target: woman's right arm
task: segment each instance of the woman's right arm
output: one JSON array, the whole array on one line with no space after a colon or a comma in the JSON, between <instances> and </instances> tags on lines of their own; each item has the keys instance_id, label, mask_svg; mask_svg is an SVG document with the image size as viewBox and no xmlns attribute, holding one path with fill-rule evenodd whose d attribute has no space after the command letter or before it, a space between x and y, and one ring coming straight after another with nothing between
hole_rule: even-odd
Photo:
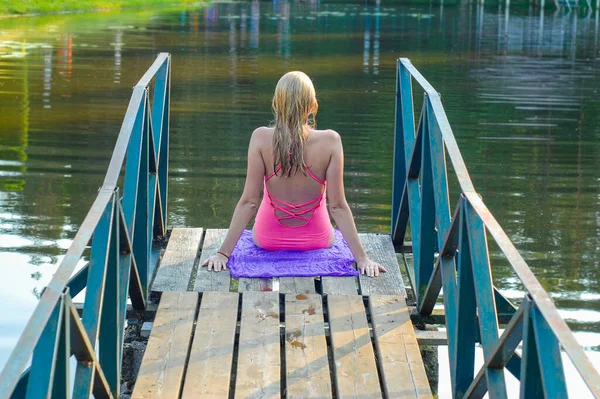
<instances>
[{"instance_id":1,"label":"woman's right arm","mask_svg":"<svg viewBox=\"0 0 600 399\"><path fill-rule=\"evenodd\" d=\"M371 277L378 276L380 271L386 272L385 268L377 263L369 259L359 239L351 210L346 200L343 181L344 163L343 147L340 136L337 132L330 130L328 139L331 141L332 152L330 162L326 172L327 194L331 214L334 220L345 239L356 261L361 274L366 274Z\"/></svg>"},{"instance_id":2,"label":"woman's right arm","mask_svg":"<svg viewBox=\"0 0 600 399\"><path fill-rule=\"evenodd\" d=\"M242 233L257 210L261 192L262 191L265 169L260 149L264 140L264 129L258 128L253 133L250 140L248 152L248 158L246 180L243 192L235 208L227 234L217 253L206 259L202 266L207 266L209 270L221 271L226 269L227 262Z\"/></svg>"}]
</instances>

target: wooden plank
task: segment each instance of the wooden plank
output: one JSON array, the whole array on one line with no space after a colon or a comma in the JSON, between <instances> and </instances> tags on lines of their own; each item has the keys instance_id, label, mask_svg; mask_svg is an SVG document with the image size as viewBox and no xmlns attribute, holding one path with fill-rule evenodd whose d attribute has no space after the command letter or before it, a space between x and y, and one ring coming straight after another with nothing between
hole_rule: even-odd
<instances>
[{"instance_id":1,"label":"wooden plank","mask_svg":"<svg viewBox=\"0 0 600 399\"><path fill-rule=\"evenodd\" d=\"M209 257L217 252L221 245L227 233L227 229L208 229L205 236L198 268L194 284L194 291L203 292L228 292L230 285L230 276L229 269L220 272L208 271L208 267L201 267L202 263Z\"/></svg>"},{"instance_id":2,"label":"wooden plank","mask_svg":"<svg viewBox=\"0 0 600 399\"><path fill-rule=\"evenodd\" d=\"M329 295L327 298L332 347L333 347L335 388L338 398L382 398L375 358L362 297L357 295Z\"/></svg>"},{"instance_id":3,"label":"wooden plank","mask_svg":"<svg viewBox=\"0 0 600 399\"><path fill-rule=\"evenodd\" d=\"M414 330L417 341L419 345L432 346L442 346L447 345L447 335L446 331L441 331L419 330Z\"/></svg>"},{"instance_id":4,"label":"wooden plank","mask_svg":"<svg viewBox=\"0 0 600 399\"><path fill-rule=\"evenodd\" d=\"M321 296L316 294L309 294L300 293L285 295L285 316L286 328L285 335L286 341L285 345L286 355L286 390L288 398L332 398L332 393L330 375Z\"/></svg>"},{"instance_id":5,"label":"wooden plank","mask_svg":"<svg viewBox=\"0 0 600 399\"><path fill-rule=\"evenodd\" d=\"M362 274L359 279L361 294L366 296L375 294L394 295L400 295L406 297L406 291L390 234L367 234L361 233L359 236L366 252L373 261L377 262L386 268L387 273L382 273L377 277L372 278Z\"/></svg>"},{"instance_id":6,"label":"wooden plank","mask_svg":"<svg viewBox=\"0 0 600 399\"><path fill-rule=\"evenodd\" d=\"M414 255L411 253L404 253L406 254L402 254L403 258L404 265L406 269L407 274L409 281L409 285L413 292L414 292L414 288L416 283L415 277L414 262Z\"/></svg>"},{"instance_id":7,"label":"wooden plank","mask_svg":"<svg viewBox=\"0 0 600 399\"><path fill-rule=\"evenodd\" d=\"M238 292L267 292L274 291L273 282L273 278L239 278Z\"/></svg>"},{"instance_id":8,"label":"wooden plank","mask_svg":"<svg viewBox=\"0 0 600 399\"><path fill-rule=\"evenodd\" d=\"M279 296L278 292L248 292L243 294L240 332L235 394L235 398L279 398L281 389L280 374L280 357Z\"/></svg>"},{"instance_id":9,"label":"wooden plank","mask_svg":"<svg viewBox=\"0 0 600 399\"><path fill-rule=\"evenodd\" d=\"M187 291L195 261L197 257L203 231L201 228L174 228L169 239L167 248L158 269L152 285L152 291Z\"/></svg>"},{"instance_id":10,"label":"wooden plank","mask_svg":"<svg viewBox=\"0 0 600 399\"><path fill-rule=\"evenodd\" d=\"M198 299L198 294L193 292L163 292L147 348L145 352L132 395L133 399L162 398L175 398L179 396L183 376L184 368L189 346Z\"/></svg>"},{"instance_id":11,"label":"wooden plank","mask_svg":"<svg viewBox=\"0 0 600 399\"><path fill-rule=\"evenodd\" d=\"M404 297L383 295L374 295L369 297L369 305L374 336L385 394L390 398L432 398L432 395L417 340Z\"/></svg>"},{"instance_id":12,"label":"wooden plank","mask_svg":"<svg viewBox=\"0 0 600 399\"><path fill-rule=\"evenodd\" d=\"M279 279L279 292L285 294L312 294L316 293L315 286L315 281L314 277L283 277Z\"/></svg>"},{"instance_id":13,"label":"wooden plank","mask_svg":"<svg viewBox=\"0 0 600 399\"><path fill-rule=\"evenodd\" d=\"M323 295L354 295L358 294L358 282L356 277L321 277L322 287L322 291Z\"/></svg>"},{"instance_id":14,"label":"wooden plank","mask_svg":"<svg viewBox=\"0 0 600 399\"><path fill-rule=\"evenodd\" d=\"M225 399L229 397L230 383L238 309L239 294L227 292L208 292L203 294L194 337L189 359L182 399L198 398Z\"/></svg>"}]
</instances>

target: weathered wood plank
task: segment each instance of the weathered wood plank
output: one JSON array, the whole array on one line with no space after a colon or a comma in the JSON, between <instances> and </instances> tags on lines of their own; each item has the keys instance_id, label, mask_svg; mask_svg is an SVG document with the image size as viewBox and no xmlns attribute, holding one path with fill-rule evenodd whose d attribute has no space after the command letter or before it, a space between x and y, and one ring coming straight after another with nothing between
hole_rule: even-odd
<instances>
[{"instance_id":1,"label":"weathered wood plank","mask_svg":"<svg viewBox=\"0 0 600 399\"><path fill-rule=\"evenodd\" d=\"M403 296L374 295L369 297L369 305L378 359L381 368L384 391L388 398L426 398L431 399L432 395L412 323L410 319L409 311Z\"/></svg>"},{"instance_id":2,"label":"weathered wood plank","mask_svg":"<svg viewBox=\"0 0 600 399\"><path fill-rule=\"evenodd\" d=\"M354 295L358 294L358 279L355 277L329 277L325 276L321 277L322 287L322 295Z\"/></svg>"},{"instance_id":3,"label":"weathered wood plank","mask_svg":"<svg viewBox=\"0 0 600 399\"><path fill-rule=\"evenodd\" d=\"M279 294L275 292L248 292L243 294L242 301L242 308L235 394L235 398L279 398L281 389L280 374L280 367Z\"/></svg>"},{"instance_id":4,"label":"weathered wood plank","mask_svg":"<svg viewBox=\"0 0 600 399\"><path fill-rule=\"evenodd\" d=\"M315 281L314 277L283 277L279 279L279 292L285 294L312 294L316 293L315 286Z\"/></svg>"},{"instance_id":5,"label":"weathered wood plank","mask_svg":"<svg viewBox=\"0 0 600 399\"><path fill-rule=\"evenodd\" d=\"M198 294L194 292L163 292L153 327L132 395L136 399L159 398L176 398L179 394L183 377L184 368L189 346L198 299Z\"/></svg>"},{"instance_id":6,"label":"weathered wood plank","mask_svg":"<svg viewBox=\"0 0 600 399\"><path fill-rule=\"evenodd\" d=\"M220 272L208 271L207 267L201 267L202 263L209 257L217 252L223 241L227 233L227 229L208 229L205 236L198 268L198 271L195 278L194 291L203 292L213 292L215 291L228 292L230 285L230 276L229 269Z\"/></svg>"},{"instance_id":7,"label":"weathered wood plank","mask_svg":"<svg viewBox=\"0 0 600 399\"><path fill-rule=\"evenodd\" d=\"M380 273L378 277L369 277L365 275L360 275L359 280L360 289L362 295L372 295L376 294L391 295L401 295L406 297L406 292L390 234L367 234L361 233L359 235L362 244L370 258L374 261L377 262L386 268L387 273Z\"/></svg>"},{"instance_id":8,"label":"weathered wood plank","mask_svg":"<svg viewBox=\"0 0 600 399\"><path fill-rule=\"evenodd\" d=\"M273 286L273 278L239 278L238 292L267 292L274 291Z\"/></svg>"},{"instance_id":9,"label":"weathered wood plank","mask_svg":"<svg viewBox=\"0 0 600 399\"><path fill-rule=\"evenodd\" d=\"M193 342L190 354L182 399L205 398L216 399L220 398L227 399L229 395L236 326L238 311L239 294L227 292L208 292L203 294Z\"/></svg>"},{"instance_id":10,"label":"weathered wood plank","mask_svg":"<svg viewBox=\"0 0 600 399\"><path fill-rule=\"evenodd\" d=\"M285 346L286 354L286 385L288 398L331 398L332 393L327 350L327 345L325 335L321 295L300 293L285 295L285 313L286 329L285 334L286 342Z\"/></svg>"},{"instance_id":11,"label":"weathered wood plank","mask_svg":"<svg viewBox=\"0 0 600 399\"><path fill-rule=\"evenodd\" d=\"M375 357L362 298L357 295L329 295L327 298L332 347L333 347L335 388L338 398L382 398Z\"/></svg>"},{"instance_id":12,"label":"weathered wood plank","mask_svg":"<svg viewBox=\"0 0 600 399\"><path fill-rule=\"evenodd\" d=\"M158 269L152 285L152 290L160 292L165 291L187 291L195 261L197 257L203 232L203 228L174 228L170 237L167 248Z\"/></svg>"},{"instance_id":13,"label":"weathered wood plank","mask_svg":"<svg viewBox=\"0 0 600 399\"><path fill-rule=\"evenodd\" d=\"M441 331L419 330L414 330L417 341L419 345L432 346L442 346L447 345L447 335L446 331Z\"/></svg>"}]
</instances>

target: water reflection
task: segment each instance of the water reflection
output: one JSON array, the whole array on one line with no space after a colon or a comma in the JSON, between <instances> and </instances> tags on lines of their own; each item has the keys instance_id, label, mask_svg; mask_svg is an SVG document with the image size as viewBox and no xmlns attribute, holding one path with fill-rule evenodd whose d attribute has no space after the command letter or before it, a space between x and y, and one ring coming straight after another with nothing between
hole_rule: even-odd
<instances>
[{"instance_id":1,"label":"water reflection","mask_svg":"<svg viewBox=\"0 0 600 399\"><path fill-rule=\"evenodd\" d=\"M251 0L183 10L39 17L7 22L0 36L0 275L15 277L1 288L2 300L13 297L29 309L35 304L35 295L47 282L98 191L133 85L159 50L172 52L174 65L173 84L170 201L170 225L223 227L228 221L243 184L247 144L251 130L270 121L270 98L277 79L289 69L303 69L314 79L320 100L319 126L336 128L343 135L346 155L346 189L361 231L388 232L391 191L390 181L396 58L409 56L443 96L443 100L476 187L551 294L586 348L598 350L600 322L600 199L599 180L600 100L598 96L598 13L546 12L481 6L480 1L465 7L330 3ZM516 299L523 292L497 249L491 246L497 284ZM0 330L4 327L16 308L0 310ZM0 364L6 357L0 349Z\"/></svg>"},{"instance_id":2,"label":"water reflection","mask_svg":"<svg viewBox=\"0 0 600 399\"><path fill-rule=\"evenodd\" d=\"M115 34L115 41L113 45L114 47L114 78L113 83L118 84L120 83L121 75L121 54L123 43L122 39L123 33L119 28Z\"/></svg>"}]
</instances>

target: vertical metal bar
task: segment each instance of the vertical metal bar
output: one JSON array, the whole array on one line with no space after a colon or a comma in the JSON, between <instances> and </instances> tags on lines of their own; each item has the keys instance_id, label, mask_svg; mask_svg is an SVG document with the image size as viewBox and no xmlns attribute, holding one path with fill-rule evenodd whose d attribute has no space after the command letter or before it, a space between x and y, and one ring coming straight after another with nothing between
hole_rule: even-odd
<instances>
[{"instance_id":1,"label":"vertical metal bar","mask_svg":"<svg viewBox=\"0 0 600 399\"><path fill-rule=\"evenodd\" d=\"M149 158L149 136L148 132L149 128L149 118L146 112L143 119L142 138L137 194L136 203L136 209L134 222L133 251L137 266L143 290L143 297L147 297L149 279L148 272L149 259L148 242L148 228L149 188L148 184ZM148 93L146 89L145 94L145 99L142 106L147 107Z\"/></svg>"},{"instance_id":2,"label":"vertical metal bar","mask_svg":"<svg viewBox=\"0 0 600 399\"><path fill-rule=\"evenodd\" d=\"M123 313L122 317L124 320L125 316L127 297L125 293L129 292L129 296L133 307L137 310L143 310L146 308L145 299L142 294L141 283L139 280L139 275L133 254L131 239L127 233L127 229L125 225L125 218L122 208L120 208L120 236L121 240L120 263L121 267L120 270L121 280L120 293L122 293L120 307Z\"/></svg>"},{"instance_id":3,"label":"vertical metal bar","mask_svg":"<svg viewBox=\"0 0 600 399\"><path fill-rule=\"evenodd\" d=\"M103 312L103 303L105 299L105 289L107 277L107 266L109 262L111 238L114 233L113 229L116 204L116 196L114 192L111 201L107 206L95 230L92 245L84 309L81 321L93 349L96 348ZM93 385L93 368L86 364L78 363L76 369L74 391L74 397L83 398L88 398Z\"/></svg>"},{"instance_id":4,"label":"vertical metal bar","mask_svg":"<svg viewBox=\"0 0 600 399\"><path fill-rule=\"evenodd\" d=\"M62 297L60 298L54 309L47 323L43 328L42 334L33 352L29 381L25 398L29 399L50 398L51 396L55 370L57 353L59 345L59 339L64 308Z\"/></svg>"},{"instance_id":5,"label":"vertical metal bar","mask_svg":"<svg viewBox=\"0 0 600 399\"><path fill-rule=\"evenodd\" d=\"M424 132L427 118L425 100L420 114L417 135L413 143L412 154L408 156L410 160L406 167L408 171L407 176L405 193L407 197L409 215L413 250L413 271L412 275L416 277L413 282L416 296L418 300L417 284L417 277L420 263L421 233L421 192L419 180L419 174L421 170L422 156L422 145ZM398 223L394 232L393 239L395 243L403 240L407 226L406 220L402 223Z\"/></svg>"},{"instance_id":6,"label":"vertical metal bar","mask_svg":"<svg viewBox=\"0 0 600 399\"><path fill-rule=\"evenodd\" d=\"M418 179L421 167L423 127L426 122L426 109L424 104L421 110L417 132L412 149L406 151L412 153L407 157L409 160L406 167L407 171L407 177L402 197L395 230L392 233L392 238L395 243L403 242L408 225L409 217L410 221L413 249L413 253L417 254L418 243L418 239L420 232L420 189ZM404 208L408 205L408 209Z\"/></svg>"},{"instance_id":7,"label":"vertical metal bar","mask_svg":"<svg viewBox=\"0 0 600 399\"><path fill-rule=\"evenodd\" d=\"M125 168L125 174L123 186L123 198L122 203L126 221L126 225L131 238L135 234L134 229L134 224L136 209L136 202L138 191L138 185L140 173L140 158L142 155L142 133L146 107L145 105L146 99L145 96L138 109L135 122L132 130L132 134L128 146Z\"/></svg>"},{"instance_id":8,"label":"vertical metal bar","mask_svg":"<svg viewBox=\"0 0 600 399\"><path fill-rule=\"evenodd\" d=\"M163 230L162 235L164 235L167 227L168 205L168 167L169 161L170 121L170 101L171 79L171 59L169 55L167 59L167 74L165 92L165 100L164 113L162 121L162 125L160 145L160 153L159 158L158 175L160 191L160 196L162 203Z\"/></svg>"},{"instance_id":9,"label":"vertical metal bar","mask_svg":"<svg viewBox=\"0 0 600 399\"><path fill-rule=\"evenodd\" d=\"M125 326L127 299L127 294L129 290L132 259L132 253L129 244L129 240L126 235L126 229L124 215L122 208L119 206L118 212L119 228L119 235L120 241L118 277L119 285L118 320L121 322L120 327L120 331L124 331ZM119 361L122 362L122 350L124 334L120 334L119 353ZM131 299L133 305L135 307L136 298Z\"/></svg>"},{"instance_id":10,"label":"vertical metal bar","mask_svg":"<svg viewBox=\"0 0 600 399\"><path fill-rule=\"evenodd\" d=\"M392 213L392 233L399 228L403 231L406 231L406 226L400 226L396 225L402 194L406 181L407 171L415 140L415 132L414 111L412 87L412 77L410 73L403 64L400 58L397 64L396 110L395 125L394 152L394 159ZM401 244L401 242L396 242L396 244Z\"/></svg>"},{"instance_id":11,"label":"vertical metal bar","mask_svg":"<svg viewBox=\"0 0 600 399\"><path fill-rule=\"evenodd\" d=\"M153 99L151 123L153 140L151 144L152 149L150 171L158 174L149 178L156 181L150 183L150 200L154 202L150 210L150 214L153 220L148 223L153 227L150 238L151 242L155 236L163 236L165 233L165 210L163 206L167 204L162 199L163 190L166 196L166 192L162 188L162 183L167 184L167 179L160 176L166 172L164 166L161 170L161 156L163 156L163 141L168 138L164 129L165 123L168 127L168 105L167 107L168 95L167 89L169 82L169 59L168 57L156 73ZM168 158L164 161L168 162ZM152 161L155 161L154 166Z\"/></svg>"},{"instance_id":12,"label":"vertical metal bar","mask_svg":"<svg viewBox=\"0 0 600 399\"><path fill-rule=\"evenodd\" d=\"M156 169L156 154L154 133L152 127L152 115L150 111L150 107L148 102L148 110L147 108L148 119L147 124L148 128L147 132L148 136L149 150L148 149L149 161L147 172L148 187L147 218L146 230L147 238L147 251L150 253L153 240L153 229L155 218L155 212L157 200L156 196L158 191ZM149 275L149 270L145 272Z\"/></svg>"},{"instance_id":13,"label":"vertical metal bar","mask_svg":"<svg viewBox=\"0 0 600 399\"><path fill-rule=\"evenodd\" d=\"M87 284L82 319L82 323L93 346L96 344L102 311L102 306L104 298L104 290L106 279L106 268L109 256L109 245L111 237L114 216L115 200L114 195L113 198L106 208L94 232L94 238L92 244Z\"/></svg>"},{"instance_id":14,"label":"vertical metal bar","mask_svg":"<svg viewBox=\"0 0 600 399\"><path fill-rule=\"evenodd\" d=\"M498 340L498 324L495 301L494 299L492 278L486 234L484 224L467 200L465 206L465 212L469 241L469 249L473 272L473 277L476 282L475 293L480 329L480 335L485 361L489 358ZM486 375L489 395L490 399L500 398L506 399L507 395L503 369L495 369L487 368Z\"/></svg>"},{"instance_id":15,"label":"vertical metal bar","mask_svg":"<svg viewBox=\"0 0 600 399\"><path fill-rule=\"evenodd\" d=\"M402 101L401 68L401 60L397 59L396 76L395 118L393 164L392 199L391 231L392 233L396 230L396 226L401 200L401 191L405 187L406 173L405 158L404 137L404 132L403 128L404 116L402 110Z\"/></svg>"},{"instance_id":16,"label":"vertical metal bar","mask_svg":"<svg viewBox=\"0 0 600 399\"><path fill-rule=\"evenodd\" d=\"M166 99L166 91L168 75L168 57L158 70L155 76L152 110L152 121L151 119L152 130L154 134L154 141L153 145L156 152L155 155L157 163L160 163L160 145L164 114L164 110Z\"/></svg>"},{"instance_id":17,"label":"vertical metal bar","mask_svg":"<svg viewBox=\"0 0 600 399\"><path fill-rule=\"evenodd\" d=\"M429 134L430 135L428 119L432 116L426 112L423 122L422 140L421 175L420 221L419 225L420 229L419 248L419 256L416 273L417 287L415 287L415 293L419 304L421 304L422 299L433 270L435 239L435 209L433 179L432 170L430 144Z\"/></svg>"},{"instance_id":18,"label":"vertical metal bar","mask_svg":"<svg viewBox=\"0 0 600 399\"><path fill-rule=\"evenodd\" d=\"M61 323L61 327L54 379L52 389L52 398L70 398L70 359L71 353L70 330L70 324L69 315L67 307L67 301L63 301L63 315ZM64 296L70 295L68 289Z\"/></svg>"},{"instance_id":19,"label":"vertical metal bar","mask_svg":"<svg viewBox=\"0 0 600 399\"><path fill-rule=\"evenodd\" d=\"M429 136L430 144L434 194L435 206L435 223L437 230L438 244L438 248L443 248L444 240L450 228L451 219L449 201L449 195L445 154L445 148L439 124L434 112L429 95L427 101Z\"/></svg>"},{"instance_id":20,"label":"vertical metal bar","mask_svg":"<svg viewBox=\"0 0 600 399\"><path fill-rule=\"evenodd\" d=\"M477 327L475 289L475 285L473 277L473 268L470 256L468 234L465 215L465 199L461 196L459 203L460 211L458 252L457 256L458 272L457 307L454 311L457 315L454 354L450 358L454 397L459 398L464 396L474 378L476 331ZM446 308L446 315L451 310Z\"/></svg>"},{"instance_id":21,"label":"vertical metal bar","mask_svg":"<svg viewBox=\"0 0 600 399\"><path fill-rule=\"evenodd\" d=\"M557 339L539 310L534 306L530 311L533 327L539 360L539 370L541 374L541 379L546 398L564 398L568 397L562 360L561 355L560 347Z\"/></svg>"},{"instance_id":22,"label":"vertical metal bar","mask_svg":"<svg viewBox=\"0 0 600 399\"><path fill-rule=\"evenodd\" d=\"M102 308L99 336L99 359L102 370L114 397L119 397L119 393L121 381L121 346L120 348L123 332L123 322L119 305L121 301L121 296L126 296L126 293L120 292L120 242L120 211L117 204L113 208L112 229L110 239L110 244L106 269L106 282L104 287L105 295ZM119 197L118 189L115 193L115 198Z\"/></svg>"},{"instance_id":23,"label":"vertical metal bar","mask_svg":"<svg viewBox=\"0 0 600 399\"><path fill-rule=\"evenodd\" d=\"M540 369L539 359L533 321L532 320L532 308L534 305L531 301L530 297L526 296L524 300L528 303L524 313L523 340L520 384L520 397L524 399L535 398L543 398L544 394Z\"/></svg>"},{"instance_id":24,"label":"vertical metal bar","mask_svg":"<svg viewBox=\"0 0 600 399\"><path fill-rule=\"evenodd\" d=\"M150 106L150 102L148 102L146 112L149 117L148 123L149 145L149 167L148 172L154 174L156 173L157 167L157 161L156 157L157 149L155 149L154 134L155 133L153 129L152 120L152 114Z\"/></svg>"}]
</instances>

